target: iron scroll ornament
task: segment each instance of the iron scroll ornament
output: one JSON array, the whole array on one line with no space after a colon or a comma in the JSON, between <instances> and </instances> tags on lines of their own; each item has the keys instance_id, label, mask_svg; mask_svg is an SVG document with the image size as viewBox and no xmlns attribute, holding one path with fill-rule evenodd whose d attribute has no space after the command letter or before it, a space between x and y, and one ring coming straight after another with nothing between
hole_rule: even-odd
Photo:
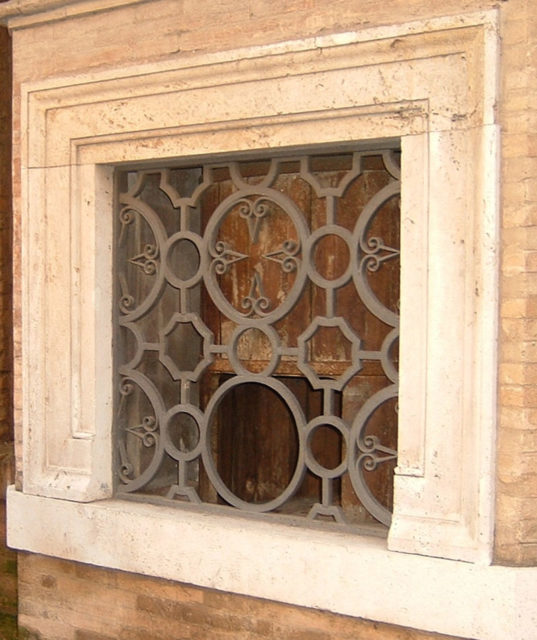
<instances>
[{"instance_id":1,"label":"iron scroll ornament","mask_svg":"<svg viewBox=\"0 0 537 640\"><path fill-rule=\"evenodd\" d=\"M243 177L241 162L208 164L195 168L138 171L120 197L117 240L118 328L124 348L117 359L118 395L116 431L118 435L118 493L155 492L168 498L204 502L199 486L201 465L218 500L240 510L254 512L285 511L299 493L307 475L316 477L320 484L319 493L305 515L309 518L350 522L336 489L348 477L358 503L376 520L389 526L392 511L368 485L369 476L387 463L393 464L398 453L392 443L387 444L369 428L397 397L398 305L386 304L369 279L399 258L399 249L374 233L377 216L397 203L401 185L396 151L348 153L350 169L329 172L316 169L317 155L270 159L266 173L255 178ZM250 502L238 496L222 479L214 446L216 416L226 396L252 383L271 391L287 409L296 441L295 466L286 485L271 499ZM338 311L338 296L351 285L369 313L389 328L376 348L369 348L370 338ZM357 385L367 363L377 363L389 384L366 397L353 417L343 417L336 405L351 383ZM356 214L351 228L337 220L345 199L361 180L368 181L368 161L382 157L381 184ZM336 364L338 373L320 373L314 356L316 337L323 331L334 331L337 343L349 345L350 360ZM278 374L283 366L293 369L323 396L318 416L306 417L303 407ZM324 310L306 318L295 344L282 335L281 328L296 306L313 290L324 297ZM281 188L282 174L294 165L293 181L310 190L316 207L325 207L315 227L299 204ZM317 263L320 244L335 237L349 253L348 264L335 276L325 274ZM321 462L312 448L317 432L323 428L335 432L341 444L340 462L331 468ZM244 335L254 331L263 338L267 354L260 370L250 370L240 352ZM217 362L225 362L228 376L203 404L201 383ZM249 285L232 301L222 283L246 264L250 267ZM208 297L223 322L233 328L224 338L209 327L199 300ZM287 286L279 299L272 297L265 277L268 269L278 269ZM226 226L244 224L249 246L234 246L234 236L226 236ZM268 241L272 220L278 219L291 236ZM179 345L179 350L193 351L188 364L178 352L174 334L193 336L188 345ZM192 259L186 273L176 265L180 246ZM207 217L207 200L214 201L215 191L231 191L216 202ZM154 375L155 365L169 374L172 383ZM226 172L225 186L218 175ZM185 431L178 440L177 429Z\"/></svg>"}]
</instances>

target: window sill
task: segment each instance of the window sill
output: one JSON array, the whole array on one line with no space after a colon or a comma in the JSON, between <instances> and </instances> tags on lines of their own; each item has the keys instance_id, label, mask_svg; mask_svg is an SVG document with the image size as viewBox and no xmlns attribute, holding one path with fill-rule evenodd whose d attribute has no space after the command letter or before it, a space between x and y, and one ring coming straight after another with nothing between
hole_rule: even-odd
<instances>
[{"instance_id":1,"label":"window sill","mask_svg":"<svg viewBox=\"0 0 537 640\"><path fill-rule=\"evenodd\" d=\"M465 637L520 640L531 637L537 624L537 568L518 568L481 565L388 551L384 539L306 528L225 514L144 504L129 501L106 500L85 504L24 494L10 487L8 491L8 544L16 549L243 594L385 622Z\"/></svg>"}]
</instances>

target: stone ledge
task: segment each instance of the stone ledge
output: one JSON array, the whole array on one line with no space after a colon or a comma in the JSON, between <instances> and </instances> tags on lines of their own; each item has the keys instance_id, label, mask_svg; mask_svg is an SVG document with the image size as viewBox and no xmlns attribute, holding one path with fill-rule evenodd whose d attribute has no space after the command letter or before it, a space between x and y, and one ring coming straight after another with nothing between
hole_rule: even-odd
<instances>
[{"instance_id":1,"label":"stone ledge","mask_svg":"<svg viewBox=\"0 0 537 640\"><path fill-rule=\"evenodd\" d=\"M537 568L519 568L483 565L388 551L384 539L280 523L194 507L174 508L113 499L84 504L23 494L11 487L8 491L8 544L15 548L45 555L247 595L450 635L490 640L528 640L537 628Z\"/></svg>"}]
</instances>

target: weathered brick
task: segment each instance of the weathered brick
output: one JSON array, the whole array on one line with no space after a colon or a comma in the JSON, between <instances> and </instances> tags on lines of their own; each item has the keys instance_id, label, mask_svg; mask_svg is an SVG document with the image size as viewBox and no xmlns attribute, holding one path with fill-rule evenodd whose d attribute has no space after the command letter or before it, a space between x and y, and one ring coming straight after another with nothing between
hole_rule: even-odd
<instances>
[{"instance_id":1,"label":"weathered brick","mask_svg":"<svg viewBox=\"0 0 537 640\"><path fill-rule=\"evenodd\" d=\"M525 47L528 35L528 25L526 16L524 15L515 19L507 20L503 26L502 37L505 44L505 47L508 52L514 47L518 50Z\"/></svg>"},{"instance_id":2,"label":"weathered brick","mask_svg":"<svg viewBox=\"0 0 537 640\"><path fill-rule=\"evenodd\" d=\"M537 517L526 519L521 521L520 528L520 542L527 544L534 543L532 544L537 544Z\"/></svg>"},{"instance_id":3,"label":"weathered brick","mask_svg":"<svg viewBox=\"0 0 537 640\"><path fill-rule=\"evenodd\" d=\"M537 363L537 342L535 341L524 342L520 341L511 341L503 340L500 345L500 357L502 362L510 362Z\"/></svg>"},{"instance_id":4,"label":"weathered brick","mask_svg":"<svg viewBox=\"0 0 537 640\"><path fill-rule=\"evenodd\" d=\"M235 615L229 612L222 614L215 612L208 608L195 604L188 604L147 596L138 596L137 601L137 608L157 616L168 617L208 629L212 629L232 631L247 631L260 634L269 634L272 625L269 621L252 619Z\"/></svg>"},{"instance_id":5,"label":"weathered brick","mask_svg":"<svg viewBox=\"0 0 537 640\"><path fill-rule=\"evenodd\" d=\"M537 228L531 227L526 228L524 227L517 227L515 228L505 228L502 232L502 241L505 247L509 247L516 244L520 249L533 250L537 247Z\"/></svg>"},{"instance_id":6,"label":"weathered brick","mask_svg":"<svg viewBox=\"0 0 537 640\"><path fill-rule=\"evenodd\" d=\"M45 575L41 577L40 583L43 587L48 588L55 588L57 585L57 581L55 577L51 575Z\"/></svg>"},{"instance_id":7,"label":"weathered brick","mask_svg":"<svg viewBox=\"0 0 537 640\"><path fill-rule=\"evenodd\" d=\"M522 72L519 72L516 77L512 78L506 85L509 85L509 95L512 97L510 103L504 108L502 121L505 133L509 135L518 134L526 134L531 130L528 121L528 111L529 101L527 93L527 82ZM512 174L507 181L509 182L518 180L518 176ZM504 90L508 90L506 86Z\"/></svg>"},{"instance_id":8,"label":"weathered brick","mask_svg":"<svg viewBox=\"0 0 537 640\"><path fill-rule=\"evenodd\" d=\"M159 629L148 630L148 629L137 627L124 627L119 631L119 635L115 637L115 640L191 640L194 638L190 629L176 630L171 632L167 629L164 633Z\"/></svg>"},{"instance_id":9,"label":"weathered brick","mask_svg":"<svg viewBox=\"0 0 537 640\"><path fill-rule=\"evenodd\" d=\"M535 500L537 497L537 474L531 473L533 474L520 474L516 477L510 478L506 480L499 478L498 481L498 487L505 495L517 497L526 497ZM520 543L524 541L523 538L519 538Z\"/></svg>"},{"instance_id":10,"label":"weathered brick","mask_svg":"<svg viewBox=\"0 0 537 640\"><path fill-rule=\"evenodd\" d=\"M36 618L21 612L19 615L19 631L20 635L23 640L73 640L74 636L74 632L72 628L59 621L46 618Z\"/></svg>"},{"instance_id":11,"label":"weathered brick","mask_svg":"<svg viewBox=\"0 0 537 640\"><path fill-rule=\"evenodd\" d=\"M171 601L187 603L202 603L205 590L188 585L181 584L171 581L162 579L158 580L144 576L127 573L118 573L115 575L119 576L117 586L124 590L141 595L154 595L155 589L155 584L158 584L158 590L160 597Z\"/></svg>"},{"instance_id":12,"label":"weathered brick","mask_svg":"<svg viewBox=\"0 0 537 640\"><path fill-rule=\"evenodd\" d=\"M532 273L527 273L525 272L514 275L504 275L501 280L501 284L507 295L511 297L520 297L526 295L537 295L537 277Z\"/></svg>"},{"instance_id":13,"label":"weathered brick","mask_svg":"<svg viewBox=\"0 0 537 640\"><path fill-rule=\"evenodd\" d=\"M529 251L525 253L525 267L527 272L531 272L533 273L537 272L537 251Z\"/></svg>"},{"instance_id":14,"label":"weathered brick","mask_svg":"<svg viewBox=\"0 0 537 640\"><path fill-rule=\"evenodd\" d=\"M499 426L503 429L525 430L537 427L537 410L521 407L507 407L502 405L499 409Z\"/></svg>"},{"instance_id":15,"label":"weathered brick","mask_svg":"<svg viewBox=\"0 0 537 640\"><path fill-rule=\"evenodd\" d=\"M519 452L519 455L506 453L498 454L497 464L498 466L498 479L508 482L512 481L513 479L527 477L532 474L537 472L535 466L537 462L537 453Z\"/></svg>"},{"instance_id":16,"label":"weathered brick","mask_svg":"<svg viewBox=\"0 0 537 640\"><path fill-rule=\"evenodd\" d=\"M529 203L533 203L537 202L537 176L533 176L524 180L520 183L522 186L524 193L524 201Z\"/></svg>"},{"instance_id":17,"label":"weathered brick","mask_svg":"<svg viewBox=\"0 0 537 640\"><path fill-rule=\"evenodd\" d=\"M74 570L66 573L63 561L30 554L22 554L25 594L20 619L32 629L44 631L43 639L88 640L207 640L272 640L308 638L312 640L355 640L358 636L362 640L440 640L447 637L298 607L210 590L198 590L206 596L203 603L181 603L164 597L173 587L178 592L189 593L190 587L162 580L113 571L117 587L113 587L102 574L110 574L109 570L92 567L87 572L76 563L69 563ZM150 596L137 596L135 609L125 609L125 603L117 597L119 590L125 591L141 577ZM52 589L43 588L42 581L44 575L56 575L58 588ZM100 594L108 591L110 601L116 606L103 607ZM69 588L64 580L88 583L82 588ZM53 570L57 562L58 572Z\"/></svg>"},{"instance_id":18,"label":"weathered brick","mask_svg":"<svg viewBox=\"0 0 537 640\"><path fill-rule=\"evenodd\" d=\"M526 252L515 245L505 248L502 258L502 274L509 276L524 272L526 265Z\"/></svg>"},{"instance_id":19,"label":"weathered brick","mask_svg":"<svg viewBox=\"0 0 537 640\"><path fill-rule=\"evenodd\" d=\"M524 297L520 298L502 299L500 307L500 316L503 318L523 318L527 316L528 308L528 302L527 298Z\"/></svg>"},{"instance_id":20,"label":"weathered brick","mask_svg":"<svg viewBox=\"0 0 537 640\"><path fill-rule=\"evenodd\" d=\"M529 157L525 154L521 156L505 158L504 163L503 170L505 178L509 181L522 180L536 175L537 171L537 158Z\"/></svg>"},{"instance_id":21,"label":"weathered brick","mask_svg":"<svg viewBox=\"0 0 537 640\"><path fill-rule=\"evenodd\" d=\"M501 330L504 337L508 340L531 341L537 339L537 319L531 319L526 318L522 319L502 319L501 324Z\"/></svg>"},{"instance_id":22,"label":"weathered brick","mask_svg":"<svg viewBox=\"0 0 537 640\"><path fill-rule=\"evenodd\" d=\"M526 368L534 365L527 365L525 366L519 363L502 363L499 368L499 382L505 384L524 384L526 381ZM537 367L537 365L533 366Z\"/></svg>"},{"instance_id":23,"label":"weathered brick","mask_svg":"<svg viewBox=\"0 0 537 640\"><path fill-rule=\"evenodd\" d=\"M327 632L320 631L313 629L305 629L307 630L291 631L284 636L289 640L331 640L331 635Z\"/></svg>"},{"instance_id":24,"label":"weathered brick","mask_svg":"<svg viewBox=\"0 0 537 640\"><path fill-rule=\"evenodd\" d=\"M518 454L524 452L528 452L537 451L537 428L533 424L521 429L503 427L498 435L498 439L501 453L511 453Z\"/></svg>"},{"instance_id":25,"label":"weathered brick","mask_svg":"<svg viewBox=\"0 0 537 640\"><path fill-rule=\"evenodd\" d=\"M74 571L75 576L83 581L89 581L97 583L101 583L105 585L115 587L117 583L117 572L113 570L105 572L99 571L97 568L90 565L82 564L75 564Z\"/></svg>"},{"instance_id":26,"label":"weathered brick","mask_svg":"<svg viewBox=\"0 0 537 640\"><path fill-rule=\"evenodd\" d=\"M523 201L525 202L511 202L503 208L503 215L504 229L521 228L530 228L537 224L537 207L535 206L535 202ZM519 180L518 184L524 181Z\"/></svg>"},{"instance_id":27,"label":"weathered brick","mask_svg":"<svg viewBox=\"0 0 537 640\"><path fill-rule=\"evenodd\" d=\"M82 630L75 630L75 640L117 640L117 638L105 634Z\"/></svg>"},{"instance_id":28,"label":"weathered brick","mask_svg":"<svg viewBox=\"0 0 537 640\"><path fill-rule=\"evenodd\" d=\"M513 523L528 519L535 517L534 503L533 499L525 496L510 496L501 494L497 502L497 508L503 513L510 512Z\"/></svg>"},{"instance_id":29,"label":"weathered brick","mask_svg":"<svg viewBox=\"0 0 537 640\"><path fill-rule=\"evenodd\" d=\"M537 389L532 385L500 385L500 401L503 406L513 406L520 407L537 408Z\"/></svg>"},{"instance_id":30,"label":"weathered brick","mask_svg":"<svg viewBox=\"0 0 537 640\"><path fill-rule=\"evenodd\" d=\"M537 544L525 544L517 542L512 542L498 545L495 551L495 558L497 562L505 565L522 566L532 565L537 563Z\"/></svg>"}]
</instances>

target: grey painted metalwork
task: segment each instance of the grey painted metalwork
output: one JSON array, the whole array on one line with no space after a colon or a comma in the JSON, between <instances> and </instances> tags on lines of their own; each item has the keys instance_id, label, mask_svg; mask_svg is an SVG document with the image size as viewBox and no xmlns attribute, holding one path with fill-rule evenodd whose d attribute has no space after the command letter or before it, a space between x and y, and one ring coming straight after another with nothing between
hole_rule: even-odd
<instances>
[{"instance_id":1,"label":"grey painted metalwork","mask_svg":"<svg viewBox=\"0 0 537 640\"><path fill-rule=\"evenodd\" d=\"M118 493L141 491L198 503L203 501L199 488L201 464L217 500L245 512L286 511L308 474L320 479L321 490L305 516L349 521L340 499L335 499L334 484L347 476L360 504L380 523L390 524L390 510L369 487L368 475L387 462L396 460L397 452L366 429L376 411L397 396L397 366L395 348L398 338L398 310L384 303L369 278L399 256L399 249L370 233L374 220L385 204L398 198L400 187L398 152L390 150L338 154L347 156L350 166L336 184L325 184L313 166L317 153L271 158L264 176L244 177L241 161L209 160L200 166L172 169L151 169L124 173L125 189L119 194L116 257L118 347L116 373L118 380L117 425ZM279 494L267 501L247 501L235 494L222 477L215 423L225 397L252 382L263 386L282 400L292 420L297 445L293 473ZM356 214L353 229L338 223L339 202L364 172L364 160L374 156L382 156L386 182ZM364 348L371 341L366 334L359 336L349 317L338 314L338 291L353 284L361 304L388 328L376 349ZM337 400L360 375L366 361L377 362L386 384L363 401L351 419L342 417ZM323 329L337 331L349 347L351 358L334 373L320 372L312 357L314 337ZM296 177L324 207L323 220L313 229L307 215L289 193L276 185L283 167L294 165ZM282 337L282 323L300 301L310 286L324 295L324 313L306 316L295 344ZM270 234L276 217L291 234L260 255L238 248L223 231L231 219L244 225L250 248L257 246L261 234ZM337 238L350 254L346 268L333 279L322 273L316 263L317 247L327 238ZM341 459L333 469L323 465L312 452L312 440L320 426L336 431L341 443ZM300 401L284 381L285 375L302 376L322 397L321 413L309 420ZM221 282L241 263L250 265L250 287L237 305ZM263 338L266 353L259 370L252 369L240 354L240 345L253 329ZM277 296L271 295L263 264L276 264L289 279ZM203 200L218 182L217 172L225 171L227 194L210 206ZM213 389L207 381L217 359L224 374ZM218 317L218 332L206 317L207 299ZM279 367L293 363L295 374L282 374Z\"/></svg>"}]
</instances>

